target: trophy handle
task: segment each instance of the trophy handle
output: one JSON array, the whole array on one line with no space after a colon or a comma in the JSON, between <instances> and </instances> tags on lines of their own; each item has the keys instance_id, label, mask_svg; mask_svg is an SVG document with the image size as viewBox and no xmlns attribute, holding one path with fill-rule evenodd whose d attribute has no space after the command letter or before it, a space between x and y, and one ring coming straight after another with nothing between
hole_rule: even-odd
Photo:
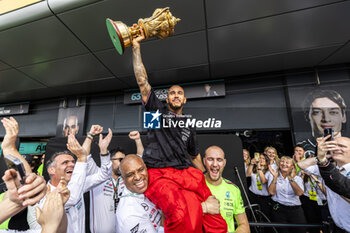
<instances>
[{"instance_id":1,"label":"trophy handle","mask_svg":"<svg viewBox=\"0 0 350 233\"><path fill-rule=\"evenodd\" d=\"M114 46L120 55L124 54L125 48L126 48L131 46L133 38L135 38L139 35L141 35L141 32L142 28L138 25L135 24L133 27L129 27L120 21L114 21L108 18L106 20L107 29Z\"/></svg>"}]
</instances>

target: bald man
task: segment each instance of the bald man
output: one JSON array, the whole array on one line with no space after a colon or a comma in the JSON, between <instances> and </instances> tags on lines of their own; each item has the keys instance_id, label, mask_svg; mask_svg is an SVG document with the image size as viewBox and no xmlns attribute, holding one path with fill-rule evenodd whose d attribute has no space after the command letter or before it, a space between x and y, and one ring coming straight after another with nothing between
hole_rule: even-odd
<instances>
[{"instance_id":1,"label":"bald man","mask_svg":"<svg viewBox=\"0 0 350 233\"><path fill-rule=\"evenodd\" d=\"M77 116L73 115L69 116L64 119L63 128L63 135L66 137L71 134L76 135L79 131L78 119Z\"/></svg>"},{"instance_id":2,"label":"bald man","mask_svg":"<svg viewBox=\"0 0 350 233\"><path fill-rule=\"evenodd\" d=\"M176 127L172 127L153 129L148 132L148 137L149 145L145 148L143 156L144 161L149 169L149 187L145 193L146 196L162 210L165 216L164 232L175 233L182 232L193 233L191 232L201 233L204 226L205 232L213 232L218 233L227 231L226 223L220 214L215 215L203 214L201 203L207 199L212 194L206 185L203 173L204 169L199 152L196 137L195 129L186 127L180 127L178 123ZM183 121L188 118L183 114L183 107L187 100L183 88L177 85L170 87L166 101L168 105L164 105L157 97L148 82L147 74L141 58L140 43L145 37L141 29L142 35L133 40L133 66L136 80L140 89L143 104L146 110L154 112L152 115L156 120L161 114L164 121ZM188 207L190 202L191 209Z\"/></svg>"},{"instance_id":3,"label":"bald man","mask_svg":"<svg viewBox=\"0 0 350 233\"><path fill-rule=\"evenodd\" d=\"M222 177L223 172L226 164L226 160L224 152L220 147L216 146L210 146L205 152L204 163L206 167L207 171L205 177L207 184L210 189L212 193L220 202L220 213L224 218L227 223L228 227L228 232L236 232L249 233L250 231L248 222L244 207L243 202L239 188L230 181ZM236 221L238 226L235 230L234 218Z\"/></svg>"}]
</instances>

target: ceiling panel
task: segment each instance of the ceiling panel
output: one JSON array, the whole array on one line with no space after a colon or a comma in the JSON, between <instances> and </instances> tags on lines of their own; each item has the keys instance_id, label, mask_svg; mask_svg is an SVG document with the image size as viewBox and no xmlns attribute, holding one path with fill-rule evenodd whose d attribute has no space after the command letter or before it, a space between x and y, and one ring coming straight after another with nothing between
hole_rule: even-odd
<instances>
[{"instance_id":1,"label":"ceiling panel","mask_svg":"<svg viewBox=\"0 0 350 233\"><path fill-rule=\"evenodd\" d=\"M14 69L8 69L6 70L0 71L0 92L5 93L10 93L20 91L31 90L35 89L44 88L45 86L31 79L22 73Z\"/></svg>"},{"instance_id":2,"label":"ceiling panel","mask_svg":"<svg viewBox=\"0 0 350 233\"><path fill-rule=\"evenodd\" d=\"M307 50L288 53L276 54L267 56L255 57L239 60L225 62L213 63L211 65L211 72L213 78L220 78L239 75L259 73L264 72L284 70L296 68L311 67L315 66L324 58L336 50L340 46L330 46L332 47L319 48L311 50Z\"/></svg>"},{"instance_id":3,"label":"ceiling panel","mask_svg":"<svg viewBox=\"0 0 350 233\"><path fill-rule=\"evenodd\" d=\"M172 69L199 65L208 64L205 31L193 33L170 37L162 41L160 40L146 41L141 44L141 50L143 62L148 72ZM132 57L131 48L128 48L121 57L114 48L106 51L96 53L103 63L107 65L117 77L129 76L133 74Z\"/></svg>"},{"instance_id":4,"label":"ceiling panel","mask_svg":"<svg viewBox=\"0 0 350 233\"><path fill-rule=\"evenodd\" d=\"M146 1L140 0L126 1L106 0L59 14L58 15L63 22L93 51L105 49L114 47L113 46L108 34L105 22L106 18L110 18L114 20L118 20L123 22L129 26L137 22L139 18L145 18L150 17L156 8L161 8L169 6L173 15L182 19L175 27L175 35L195 31L201 30L205 29L204 11L203 1L199 0L179 0L175 1L165 0L150 0Z\"/></svg>"},{"instance_id":5,"label":"ceiling panel","mask_svg":"<svg viewBox=\"0 0 350 233\"><path fill-rule=\"evenodd\" d=\"M0 32L0 59L5 62L14 67L18 67L64 57L87 53L89 51L69 32L70 31L54 17L50 17Z\"/></svg>"},{"instance_id":6,"label":"ceiling panel","mask_svg":"<svg viewBox=\"0 0 350 233\"><path fill-rule=\"evenodd\" d=\"M89 54L84 55L76 56L44 63L23 67L18 69L25 73L48 86L52 86L72 84L80 82L85 82L104 78L112 76L112 75L93 55Z\"/></svg>"},{"instance_id":7,"label":"ceiling panel","mask_svg":"<svg viewBox=\"0 0 350 233\"><path fill-rule=\"evenodd\" d=\"M209 65L198 65L198 66L165 70L150 72L148 72L148 76L149 82L152 86L169 85L175 84L192 82L206 80L210 79L209 72ZM120 79L126 82L133 88L138 88L134 75L129 76Z\"/></svg>"},{"instance_id":8,"label":"ceiling panel","mask_svg":"<svg viewBox=\"0 0 350 233\"><path fill-rule=\"evenodd\" d=\"M336 52L331 56L321 63L319 64L322 65L326 65L342 63L350 63L350 42L338 51Z\"/></svg>"},{"instance_id":9,"label":"ceiling panel","mask_svg":"<svg viewBox=\"0 0 350 233\"><path fill-rule=\"evenodd\" d=\"M291 11L295 11L330 3L343 2L338 0L311 0L307 1L301 0L288 1L272 0L265 0L262 5L260 0L245 0L240 1L238 0L222 0L218 1L206 0L206 4L208 28L217 27L223 25L235 23L250 20L269 16L278 14L282 14Z\"/></svg>"},{"instance_id":10,"label":"ceiling panel","mask_svg":"<svg viewBox=\"0 0 350 233\"><path fill-rule=\"evenodd\" d=\"M0 92L0 103L10 103L24 101L36 100L52 98L57 97L64 96L64 94L59 92L54 89L50 88L41 88L39 89L22 91L8 92Z\"/></svg>"},{"instance_id":11,"label":"ceiling panel","mask_svg":"<svg viewBox=\"0 0 350 233\"><path fill-rule=\"evenodd\" d=\"M0 61L0 70L3 70L11 68L10 67L4 63Z\"/></svg>"},{"instance_id":12,"label":"ceiling panel","mask_svg":"<svg viewBox=\"0 0 350 233\"><path fill-rule=\"evenodd\" d=\"M67 85L57 86L54 88L60 91L66 95L80 95L97 93L102 92L104 93L122 89L126 89L130 88L130 86L116 78L112 77L95 81L91 81L82 83L72 84Z\"/></svg>"},{"instance_id":13,"label":"ceiling panel","mask_svg":"<svg viewBox=\"0 0 350 233\"><path fill-rule=\"evenodd\" d=\"M350 31L346 22L350 21L350 0L341 4L331 5L327 7L316 8L252 21L211 29L208 32L210 59L213 62L241 59L256 56L287 52L305 49L313 49L319 47L329 46L347 42L350 37Z\"/></svg>"}]
</instances>

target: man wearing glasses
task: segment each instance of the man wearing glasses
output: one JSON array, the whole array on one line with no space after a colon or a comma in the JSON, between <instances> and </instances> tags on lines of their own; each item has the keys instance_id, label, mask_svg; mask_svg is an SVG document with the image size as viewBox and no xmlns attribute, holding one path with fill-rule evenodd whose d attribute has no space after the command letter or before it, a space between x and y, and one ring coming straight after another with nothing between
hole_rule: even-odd
<instances>
[{"instance_id":1,"label":"man wearing glasses","mask_svg":"<svg viewBox=\"0 0 350 233\"><path fill-rule=\"evenodd\" d=\"M90 191L90 231L94 233L115 233L116 226L115 225L116 220L115 217L115 212L117 208L119 201L119 193L122 193L125 187L123 179L121 179L121 174L119 168L120 163L125 157L125 152L122 147L117 147L109 152L107 149L108 145L101 147L100 145L100 152L101 156L110 154L110 157L112 165L112 176L107 180L96 187ZM135 141L137 149L137 155L141 156L143 152L143 147L140 135L138 131L133 131L129 133L129 138Z\"/></svg>"}]
</instances>

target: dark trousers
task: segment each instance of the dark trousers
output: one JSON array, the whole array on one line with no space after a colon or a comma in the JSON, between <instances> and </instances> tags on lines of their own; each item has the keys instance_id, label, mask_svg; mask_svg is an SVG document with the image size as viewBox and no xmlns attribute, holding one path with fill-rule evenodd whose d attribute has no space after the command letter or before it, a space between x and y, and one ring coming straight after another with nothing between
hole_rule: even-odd
<instances>
[{"instance_id":1,"label":"dark trousers","mask_svg":"<svg viewBox=\"0 0 350 233\"><path fill-rule=\"evenodd\" d=\"M272 216L273 222L278 223L287 223L302 224L306 224L306 221L303 210L301 206L285 206L278 203L274 202L272 212ZM305 233L307 229L299 227L297 228L277 228L278 233Z\"/></svg>"},{"instance_id":2,"label":"dark trousers","mask_svg":"<svg viewBox=\"0 0 350 233\"><path fill-rule=\"evenodd\" d=\"M313 201L309 199L309 197L302 195L300 198L306 219L309 224L322 224L322 207L317 204L317 201ZM308 228L308 232L313 233L318 233L320 232L320 228Z\"/></svg>"}]
</instances>

